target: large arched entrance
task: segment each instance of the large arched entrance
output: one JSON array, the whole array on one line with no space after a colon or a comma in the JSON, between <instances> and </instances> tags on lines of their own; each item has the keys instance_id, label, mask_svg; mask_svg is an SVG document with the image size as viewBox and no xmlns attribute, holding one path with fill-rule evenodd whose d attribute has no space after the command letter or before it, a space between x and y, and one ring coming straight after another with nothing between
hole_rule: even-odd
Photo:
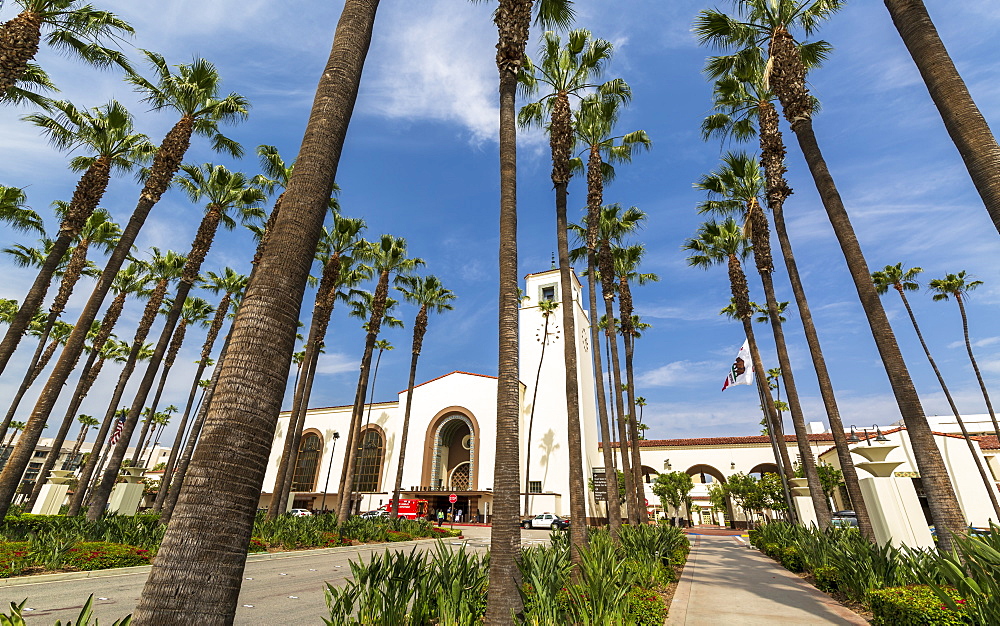
<instances>
[{"instance_id":1,"label":"large arched entrance","mask_svg":"<svg viewBox=\"0 0 1000 626\"><path fill-rule=\"evenodd\" d=\"M695 464L684 472L691 476L695 487L693 492L697 492L699 496L697 504L703 513L699 512L694 522L711 524L733 520L733 508L730 498L726 496L725 520L720 519L710 499L709 493L716 485L724 485L727 481L725 475L714 466L706 464Z\"/></svg>"},{"instance_id":2,"label":"large arched entrance","mask_svg":"<svg viewBox=\"0 0 1000 626\"><path fill-rule=\"evenodd\" d=\"M440 421L435 431L433 440L431 472L431 488L453 491L467 491L473 488L476 473L475 460L475 438L473 424L467 416L461 413L451 413Z\"/></svg>"}]
</instances>

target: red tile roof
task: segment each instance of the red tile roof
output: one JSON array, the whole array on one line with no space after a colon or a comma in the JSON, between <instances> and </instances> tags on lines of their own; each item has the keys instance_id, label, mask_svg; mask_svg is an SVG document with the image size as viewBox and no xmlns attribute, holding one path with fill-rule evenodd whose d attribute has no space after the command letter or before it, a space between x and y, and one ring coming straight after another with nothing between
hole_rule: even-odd
<instances>
[{"instance_id":1,"label":"red tile roof","mask_svg":"<svg viewBox=\"0 0 1000 626\"><path fill-rule=\"evenodd\" d=\"M980 448L987 450L996 450L1000 449L1000 439L995 435L987 435L985 436L974 437L979 441Z\"/></svg>"},{"instance_id":2,"label":"red tile roof","mask_svg":"<svg viewBox=\"0 0 1000 626\"><path fill-rule=\"evenodd\" d=\"M770 437L763 435L756 436L726 437L696 438L649 440L643 440L639 441L639 447L674 447L697 446L714 446L759 444L770 445ZM833 442L833 436L829 433L821 433L817 434L808 434L809 442L822 443ZM796 443L796 437L792 434L785 434L786 443ZM612 447L618 447L618 442L613 442Z\"/></svg>"}]
</instances>

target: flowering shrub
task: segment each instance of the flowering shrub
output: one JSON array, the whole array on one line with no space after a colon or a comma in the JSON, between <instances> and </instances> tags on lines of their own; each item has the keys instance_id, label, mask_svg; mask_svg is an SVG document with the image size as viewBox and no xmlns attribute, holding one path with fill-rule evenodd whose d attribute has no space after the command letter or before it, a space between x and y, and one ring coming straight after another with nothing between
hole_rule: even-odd
<instances>
[{"instance_id":1,"label":"flowering shrub","mask_svg":"<svg viewBox=\"0 0 1000 626\"><path fill-rule=\"evenodd\" d=\"M413 539L411 535L406 533L392 530L387 530L387 541L392 542L409 541Z\"/></svg>"},{"instance_id":2,"label":"flowering shrub","mask_svg":"<svg viewBox=\"0 0 1000 626\"><path fill-rule=\"evenodd\" d=\"M149 564L154 554L147 550L126 545L103 542L85 542L77 545L77 547L70 550L65 560L65 564L80 570L92 570L134 566Z\"/></svg>"},{"instance_id":3,"label":"flowering shrub","mask_svg":"<svg viewBox=\"0 0 1000 626\"><path fill-rule=\"evenodd\" d=\"M963 599L953 589L945 588L946 592L955 602L959 608L957 611L949 609L929 587L921 585L903 587L889 588L873 591L869 595L869 602L874 617L872 623L879 626L908 626L912 625L945 626L968 624L972 623L968 615L967 601Z\"/></svg>"},{"instance_id":4,"label":"flowering shrub","mask_svg":"<svg viewBox=\"0 0 1000 626\"><path fill-rule=\"evenodd\" d=\"M4 578L18 575L27 564L27 559L30 548L29 542L11 542L9 543L0 543L0 578Z\"/></svg>"},{"instance_id":5,"label":"flowering shrub","mask_svg":"<svg viewBox=\"0 0 1000 626\"><path fill-rule=\"evenodd\" d=\"M638 626L658 626L663 624L667 616L668 608L662 598L654 591L636 587L629 592L627 599L627 610L628 624L634 624Z\"/></svg>"},{"instance_id":6,"label":"flowering shrub","mask_svg":"<svg viewBox=\"0 0 1000 626\"><path fill-rule=\"evenodd\" d=\"M830 566L822 566L814 569L812 573L814 577L816 587L822 591L827 592L832 592L838 590L841 582L841 576L840 572L837 568Z\"/></svg>"},{"instance_id":7,"label":"flowering shrub","mask_svg":"<svg viewBox=\"0 0 1000 626\"><path fill-rule=\"evenodd\" d=\"M251 538L248 549L248 553L258 553L267 551L267 545L260 539L255 537Z\"/></svg>"}]
</instances>

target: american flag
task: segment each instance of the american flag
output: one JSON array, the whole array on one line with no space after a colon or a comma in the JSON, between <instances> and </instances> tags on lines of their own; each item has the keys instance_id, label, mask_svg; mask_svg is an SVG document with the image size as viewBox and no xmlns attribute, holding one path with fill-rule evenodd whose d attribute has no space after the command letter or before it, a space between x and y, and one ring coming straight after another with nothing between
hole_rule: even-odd
<instances>
[{"instance_id":1,"label":"american flag","mask_svg":"<svg viewBox=\"0 0 1000 626\"><path fill-rule=\"evenodd\" d=\"M121 437L124 426L126 420L125 416L118 418L115 422L115 426L112 434L109 440L109 444L112 445L116 444Z\"/></svg>"}]
</instances>

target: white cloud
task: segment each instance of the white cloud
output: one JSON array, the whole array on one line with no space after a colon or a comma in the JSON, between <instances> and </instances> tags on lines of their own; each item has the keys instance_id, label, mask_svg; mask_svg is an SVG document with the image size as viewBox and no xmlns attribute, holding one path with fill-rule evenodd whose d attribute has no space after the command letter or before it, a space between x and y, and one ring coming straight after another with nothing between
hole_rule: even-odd
<instances>
[{"instance_id":1,"label":"white cloud","mask_svg":"<svg viewBox=\"0 0 1000 626\"><path fill-rule=\"evenodd\" d=\"M672 362L638 376L637 384L641 386L659 387L680 386L688 386L710 380L714 377L721 381L725 374L719 374L719 363L711 361L694 362L685 360Z\"/></svg>"},{"instance_id":2,"label":"white cloud","mask_svg":"<svg viewBox=\"0 0 1000 626\"><path fill-rule=\"evenodd\" d=\"M993 336L971 342L974 348L979 348L997 344L1000 340L1000 336ZM948 344L948 348L965 348L966 346L965 341L956 341Z\"/></svg>"},{"instance_id":3,"label":"white cloud","mask_svg":"<svg viewBox=\"0 0 1000 626\"><path fill-rule=\"evenodd\" d=\"M354 358L341 353L328 353L320 355L317 366L317 373L322 374L331 375L354 371L358 369L359 365L358 361Z\"/></svg>"}]
</instances>

